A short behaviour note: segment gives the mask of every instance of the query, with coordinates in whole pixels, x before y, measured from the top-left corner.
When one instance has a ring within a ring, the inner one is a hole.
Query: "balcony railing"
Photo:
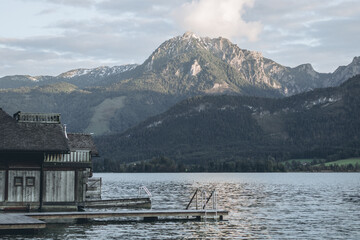
[[[60,114],[58,113],[25,113],[19,112],[15,114],[14,113],[14,118],[19,122],[27,122],[46,123],[60,123]]]
[[[91,158],[90,157],[90,152],[88,151],[75,151],[77,152],[72,152],[68,154],[46,154],[45,157],[44,161],[47,162],[69,163],[89,163]]]

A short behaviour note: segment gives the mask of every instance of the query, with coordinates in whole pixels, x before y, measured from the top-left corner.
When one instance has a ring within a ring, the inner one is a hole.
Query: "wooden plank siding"
[[[45,183],[44,190],[45,188],[44,195],[44,202],[75,202],[75,171],[44,171],[44,179]]]
[[[40,199],[40,170],[9,170],[8,185],[8,202],[38,202]],[[15,178],[19,178],[22,182],[20,186],[15,183]]]
[[[3,170],[1,171],[0,172],[0,202],[3,202],[5,199],[5,188],[6,190],[5,186],[6,178],[5,180],[6,176],[6,172],[7,171]]]
[[[80,203],[85,201],[86,197],[86,187],[88,180],[88,175],[89,177],[88,171],[84,171],[78,170],[80,171],[76,171],[77,176],[76,179],[77,182],[76,183],[76,202]]]

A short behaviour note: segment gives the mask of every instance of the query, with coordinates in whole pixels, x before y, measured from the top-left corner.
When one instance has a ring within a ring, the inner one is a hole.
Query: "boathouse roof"
[[[67,139],[66,139],[62,125],[60,123],[60,119],[56,119],[56,113],[51,116],[55,116],[50,122],[42,121],[45,114],[38,114],[36,119],[31,119],[37,114],[31,114],[27,115],[27,118],[23,118],[27,114],[20,114],[21,112],[16,113],[13,118],[0,108],[0,151],[12,151],[41,152],[69,152],[70,148],[69,148]]]
[[[92,136],[90,134],[78,133],[69,133],[67,134],[69,143],[70,150],[90,150],[92,155],[94,156],[98,156],[98,152],[94,143],[93,140]]]

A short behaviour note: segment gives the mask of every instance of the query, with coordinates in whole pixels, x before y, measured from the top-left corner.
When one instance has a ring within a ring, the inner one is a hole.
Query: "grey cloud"
[[[92,62],[92,65],[84,65],[80,67],[94,66],[95,61],[95,66],[112,64],[117,65],[131,63],[142,63],[152,52],[157,47],[174,33],[166,34],[172,31],[172,27],[165,24],[160,20],[153,19],[149,21],[146,19],[126,20],[128,19],[111,21],[100,19],[95,19],[91,21],[65,21],[52,26],[63,30],[62,36],[43,36],[34,38],[20,39],[0,39],[0,44],[12,50],[2,54],[6,60],[0,65],[8,67],[10,62],[16,62],[17,65],[23,64],[27,66],[31,64],[23,61],[15,60],[15,56],[24,59],[33,57],[33,65],[45,65],[49,68],[39,74],[48,73],[50,69],[57,69],[57,73],[69,70],[65,68],[70,65],[71,61],[74,65],[73,68],[81,63],[87,64]],[[29,74],[33,74],[35,69],[40,70],[39,66],[33,68],[29,67],[24,67],[20,72],[27,69]],[[15,72],[8,68],[1,70],[1,75],[6,75]],[[57,64],[61,62],[65,63],[67,59],[67,64]],[[43,61],[37,59],[39,55]],[[58,66],[49,66],[53,63]],[[8,55],[14,56],[10,59]]]
[[[0,61],[0,75],[20,73],[36,74],[60,73],[76,67],[93,67],[101,65],[116,65],[130,63],[141,63],[164,41],[185,31],[174,17],[173,13],[179,11],[185,3],[198,2],[198,0],[103,0],[33,0],[46,3],[43,11],[39,12],[38,16],[49,16],[64,6],[71,7],[81,7],[83,12],[91,9],[92,13],[97,13],[96,18],[74,21],[71,16],[66,20],[59,22],[49,22],[47,29],[53,31],[62,33],[57,36],[41,36],[24,39],[0,39],[0,53],[2,57]],[[253,8],[245,8],[241,14],[244,21],[249,22],[259,22],[263,25],[263,29],[258,36],[258,41],[252,43],[246,39],[233,37],[231,40],[242,48],[262,52],[264,56],[272,59],[287,66],[295,66],[307,62],[312,63],[315,69],[322,72],[333,71],[340,64],[346,65],[356,56],[360,55],[360,34],[358,24],[360,20],[360,4],[355,0],[300,0],[255,0]]]
[[[0,52],[1,56],[6,56],[6,58],[0,58],[0,66],[2,75],[37,75],[40,73],[46,75],[50,75],[54,72],[59,72],[55,64],[59,62],[60,57],[56,54],[47,52],[37,52],[26,50],[12,49],[0,48]],[[69,57],[71,60],[71,56],[64,56],[63,59],[64,60]]]
[[[96,4],[96,8],[101,11],[105,12],[112,15],[116,14],[127,13],[133,13],[145,17],[155,16],[160,17],[158,16],[166,15],[175,8],[177,8],[183,3],[188,1],[180,0],[171,0],[173,1],[163,0],[152,1],[146,0],[120,0],[122,1],[114,0],[108,0],[103,2]]]
[[[254,20],[260,20],[264,26],[264,30],[260,35],[258,43],[253,43],[241,42],[245,46],[255,50],[263,52],[266,57],[271,58],[285,65],[295,66],[306,62],[313,63],[315,69],[324,72],[334,71],[341,61],[342,64],[348,64],[354,56],[359,55],[360,49],[356,43],[360,40],[360,31],[358,27],[360,10],[360,6],[353,1],[323,0],[316,1],[308,0],[299,1],[279,0],[273,0],[271,1],[256,1],[254,7],[246,12],[243,19]]]
[[[49,3],[57,5],[63,5],[77,7],[84,7],[88,8],[92,6],[96,3],[96,0],[35,0],[33,1],[38,1],[46,3]],[[24,0],[22,1],[26,1],[28,0]]]
[[[124,34],[133,32],[142,34],[146,32],[155,34],[156,33],[170,31],[173,29],[173,25],[167,21],[161,18],[151,18],[131,17],[133,18],[128,18],[112,20],[106,20],[103,18],[95,19],[84,21],[65,21],[59,22],[51,27],[63,29],[63,31],[71,31],[77,33],[90,33],[99,35],[104,34],[117,34],[122,33]]]
[[[45,9],[36,14],[37,16],[51,14],[56,12],[56,9],[54,8],[49,8]]]

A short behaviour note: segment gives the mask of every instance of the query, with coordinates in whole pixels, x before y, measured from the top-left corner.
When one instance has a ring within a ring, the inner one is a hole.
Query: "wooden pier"
[[[41,229],[46,227],[46,223],[37,219],[23,215],[24,214],[0,214],[0,230],[8,230],[29,229]]]
[[[130,211],[124,211],[102,212],[50,212],[30,213],[26,213],[23,215],[30,217],[43,220],[50,219],[81,219],[102,218],[125,217],[129,218],[133,217],[150,218],[157,218],[161,217],[165,218],[184,217],[198,217],[202,218],[207,217],[218,217],[222,219],[224,215],[228,215],[228,211],[220,210],[148,210],[136,211],[132,210]]]
[[[116,199],[112,199],[86,200],[85,203],[84,207],[87,208],[108,208],[112,207],[133,208],[151,208],[151,200],[148,196],[144,198],[130,198]]]
[[[46,224],[43,220],[78,219],[108,218],[141,218],[145,221],[155,221],[161,218],[165,220],[171,220],[178,219],[191,220],[195,219],[200,220],[203,218],[212,218],[216,217],[220,220],[223,220],[223,216],[228,215],[228,211],[222,210],[209,210],[161,210],[123,211],[101,212],[43,212],[21,213],[0,213],[0,230],[27,229],[38,229],[45,228]]]

